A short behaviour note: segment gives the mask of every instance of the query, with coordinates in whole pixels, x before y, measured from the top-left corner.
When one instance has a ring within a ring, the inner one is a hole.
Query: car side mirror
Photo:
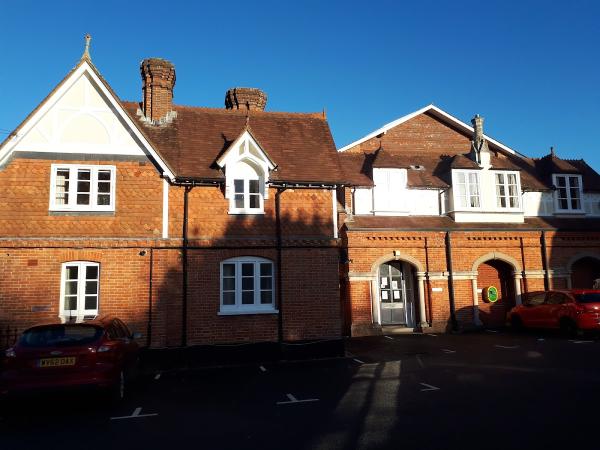
[[[132,339],[136,340],[141,338],[142,336],[142,334],[138,332],[134,332],[133,334],[132,332],[131,339]]]

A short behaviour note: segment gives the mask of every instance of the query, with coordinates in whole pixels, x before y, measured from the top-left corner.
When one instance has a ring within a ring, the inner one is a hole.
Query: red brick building
[[[267,342],[341,338],[342,331],[338,265],[340,249],[338,236],[336,190],[343,180],[336,149],[324,114],[265,112],[266,95],[258,89],[238,88],[228,90],[223,109],[176,106],[172,101],[176,77],[173,64],[155,57],[141,62],[142,102],[121,102],[92,63],[87,49],[79,63],[0,146],[0,330],[8,326],[20,329],[39,322],[80,320],[110,313],[125,319],[153,347],[250,342]]]
[[[562,160],[553,152],[540,160],[529,158],[483,134],[483,118],[475,116],[472,127],[431,105],[388,124],[340,150],[341,164],[352,186],[339,190],[345,206],[340,221],[347,254],[344,285],[346,329],[354,335],[379,333],[387,327],[423,330],[445,330],[452,327],[495,326],[504,324],[506,312],[528,292],[545,288],[591,287],[595,279],[600,278],[600,176],[582,160]],[[487,293],[491,285],[498,290],[498,301],[490,302]]]

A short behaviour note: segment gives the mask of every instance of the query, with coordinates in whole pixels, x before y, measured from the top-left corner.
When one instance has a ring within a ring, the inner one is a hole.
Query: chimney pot
[[[264,110],[267,102],[267,94],[261,90],[256,88],[237,87],[227,90],[225,98],[225,105],[226,109],[259,110]]]
[[[140,66],[140,70],[143,84],[143,112],[146,118],[155,123],[165,119],[172,108],[173,90],[176,79],[174,65],[169,61],[159,58],[149,58],[143,60]]]

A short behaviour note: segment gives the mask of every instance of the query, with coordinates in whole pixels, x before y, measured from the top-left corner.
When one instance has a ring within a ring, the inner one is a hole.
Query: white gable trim
[[[8,140],[0,151],[0,166],[2,166],[11,156],[15,147],[21,140],[41,119],[73,85],[82,75],[87,74],[99,88],[110,103],[119,116],[133,132],[133,133],[142,145],[144,150],[156,161],[162,170],[163,174],[173,180],[175,179],[175,175],[154,149],[125,111],[123,109],[118,101],[106,86],[104,81],[100,79],[93,67],[84,59],[77,68],[64,80],[60,86],[28,120],[19,128],[17,133]]]
[[[473,127],[465,123],[453,116],[432,104],[431,104],[414,112],[399,118],[385,125],[360,139],[349,144],[339,149],[338,152],[343,152],[383,133],[385,133],[390,129],[399,125],[421,114],[428,112],[432,113],[444,121],[451,123],[467,132],[473,133]],[[496,146],[512,154],[519,154],[514,150],[484,134],[485,139]]]
[[[221,168],[224,168],[230,160],[238,160],[240,155],[235,155],[233,152],[238,149],[240,144],[247,140],[251,142],[259,151],[263,160],[259,160],[252,155],[247,154],[244,156],[254,160],[261,165],[266,165],[268,170],[272,170],[276,167],[266,153],[253,137],[249,131],[245,130],[216,161],[217,165]]]

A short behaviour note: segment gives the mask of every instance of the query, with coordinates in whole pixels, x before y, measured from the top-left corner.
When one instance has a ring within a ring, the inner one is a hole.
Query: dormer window
[[[453,170],[453,180],[455,209],[481,208],[480,189],[479,172],[475,170]]]
[[[225,195],[229,202],[229,214],[264,214],[264,200],[268,198],[268,189],[267,185],[269,172],[276,167],[248,130],[245,130],[223,155],[217,160],[217,164],[225,171],[226,183]]]
[[[581,175],[565,175],[553,174],[553,183],[556,189],[555,194],[555,202],[557,212],[583,212],[582,201],[582,179]]]

